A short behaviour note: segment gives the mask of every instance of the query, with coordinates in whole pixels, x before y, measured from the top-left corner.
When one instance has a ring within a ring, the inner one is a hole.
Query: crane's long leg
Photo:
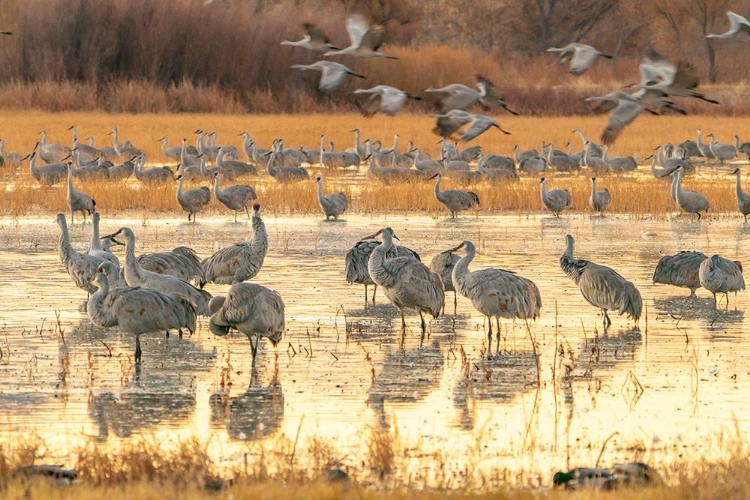
[[[609,317],[606,309],[602,309],[603,315],[604,328],[605,332],[611,324],[611,320]]]
[[[454,316],[456,316],[457,310],[457,293],[454,288]]]
[[[368,298],[367,288],[368,286],[369,285],[365,284],[365,308],[367,308]]]
[[[260,336],[258,335],[252,335],[248,337],[251,347],[251,351],[253,359],[253,363],[252,361],[253,366],[255,365],[255,361],[257,353],[257,349],[259,341]],[[253,343],[253,337],[255,337],[256,341],[257,342]]]
[[[234,211],[234,215],[235,219],[234,222],[237,223],[237,210]],[[245,207],[246,209],[247,211],[247,207]]]
[[[421,329],[422,331],[420,341],[420,346],[421,348],[425,337],[426,329],[426,324],[423,315],[422,311],[421,310],[419,311],[421,323]]]
[[[496,334],[496,353],[499,353],[499,344],[500,340],[501,332],[499,321],[499,317],[496,317],[496,325],[497,329]]]
[[[377,286],[378,285],[374,284],[374,288],[372,298],[373,305],[375,302],[375,298],[377,287]]]
[[[491,357],[491,351],[492,331],[492,318],[488,316],[488,324],[489,328],[488,337],[488,352]]]
[[[402,308],[399,308],[400,310],[402,322],[401,334],[402,332],[401,339],[401,346],[403,347],[405,343],[406,324],[405,321],[404,312]]]
[[[717,308],[717,304],[716,293],[714,292],[712,292],[714,301],[714,305],[715,309]]]
[[[728,310],[728,300],[729,302],[728,296],[728,292],[725,292],[725,297],[726,301],[725,310]]]
[[[136,344],[135,359],[135,363],[140,365],[142,352],[141,348],[140,339],[140,335],[136,333]]]

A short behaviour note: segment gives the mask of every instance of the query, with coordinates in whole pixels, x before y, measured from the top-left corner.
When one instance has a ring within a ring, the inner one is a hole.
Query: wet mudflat
[[[729,309],[714,310],[711,294],[701,289],[693,299],[687,290],[650,283],[658,258],[682,250],[697,250],[747,262],[749,229],[735,216],[713,216],[698,224],[686,217],[590,216],[551,217],[516,215],[448,218],[419,216],[347,216],[345,221],[325,222],[316,217],[279,217],[264,213],[270,250],[256,281],[278,291],[286,303],[287,332],[276,349],[263,339],[254,371],[246,336],[214,337],[203,317],[197,332],[182,339],[155,334],[142,336],[143,364],[139,371],[133,366],[134,337],[93,326],[81,308],[86,296],[70,281],[57,256],[58,229],[51,217],[7,219],[0,224],[0,301],[0,439],[37,439],[45,443],[45,456],[70,460],[70,452],[90,441],[116,447],[141,437],[168,444],[192,436],[210,443],[209,452],[217,463],[231,463],[297,439],[300,451],[322,442],[330,444],[343,464],[356,470],[371,451],[373,433],[387,432],[401,451],[394,474],[401,483],[454,485],[500,483],[547,484],[553,470],[595,464],[601,453],[601,465],[637,459],[649,462],[668,477],[672,466],[694,459],[724,456],[731,437],[745,438],[750,430],[746,399],[750,384],[750,344],[745,341],[747,294],[730,295]],[[499,352],[486,350],[486,320],[462,297],[454,316],[452,292],[446,299],[446,315],[429,323],[428,336],[420,343],[419,316],[407,315],[408,330],[402,347],[398,312],[378,290],[375,305],[365,306],[363,286],[344,283],[344,254],[359,238],[387,225],[427,263],[434,254],[470,239],[479,251],[470,269],[497,267],[514,271],[538,284],[543,300],[542,317],[534,323],[503,321]],[[574,284],[557,264],[568,232],[576,237],[576,256],[611,266],[640,288],[645,307],[639,330],[625,318],[612,315],[613,325],[605,335],[597,309],[587,304]],[[126,225],[135,230],[137,253],[190,245],[202,256],[249,235],[250,223],[217,216],[191,224],[172,218],[143,218],[127,213],[116,218],[102,215],[102,234]],[[90,225],[71,227],[74,248],[84,250],[90,236]],[[208,285],[211,294],[225,293],[227,286]]]

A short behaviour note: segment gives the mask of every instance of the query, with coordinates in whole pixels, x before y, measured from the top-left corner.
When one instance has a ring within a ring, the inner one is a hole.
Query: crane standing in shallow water
[[[745,283],[742,274],[742,264],[738,261],[732,261],[718,255],[713,255],[702,262],[699,269],[699,276],[700,284],[712,293],[714,300],[715,309],[717,305],[716,293],[724,293],[726,298],[726,308],[728,308],[728,293],[732,291],[745,290]]]
[[[367,307],[368,300],[367,285],[374,285],[372,300],[374,305],[377,286],[372,279],[368,270],[369,259],[372,252],[380,243],[372,240],[363,240],[357,242],[347,253],[345,259],[345,270],[347,283],[353,283],[364,284],[365,288],[365,307]],[[420,256],[413,250],[403,246],[395,246],[386,254],[386,258],[403,257],[409,257],[421,262]]]
[[[60,228],[61,232],[58,247],[60,259],[76,286],[86,291],[89,296],[97,290],[92,284],[92,280],[96,275],[98,266],[105,260],[100,257],[76,251],[73,247],[71,243],[65,216],[63,213],[58,213],[56,221]]]
[[[317,199],[328,221],[331,216],[336,220],[338,220],[338,216],[344,213],[348,206],[348,201],[345,194],[342,192],[335,194],[323,195],[322,178],[319,174],[316,178],[317,190]]]
[[[85,225],[87,212],[90,216],[95,211],[96,201],[88,194],[75,188],[73,184],[73,170],[72,163],[67,163],[68,177],[66,201],[71,213],[71,225],[74,221],[74,212],[81,212],[84,220],[83,223]]]
[[[654,271],[653,278],[654,283],[670,284],[676,286],[689,288],[691,297],[695,297],[695,289],[702,287],[699,278],[699,270],[702,262],[706,260],[707,256],[701,252],[691,251],[683,251],[673,256],[663,256],[659,261]]]
[[[636,321],[636,327],[642,311],[642,298],[635,286],[609,267],[596,264],[586,260],[573,258],[574,240],[569,233],[566,237],[566,249],[560,258],[560,265],[562,269],[579,287],[585,299],[591,304],[601,309],[603,314],[604,332],[612,323],[607,313],[609,309],[618,311],[620,315],[625,314]]]
[[[221,336],[227,335],[232,327],[236,329],[247,336],[251,345],[251,349],[254,365],[260,338],[266,336],[275,347],[280,340],[285,329],[284,305],[283,301],[278,293],[260,285],[252,283],[237,283],[231,287],[226,297],[220,296],[214,297],[210,304],[212,315],[209,321],[209,327],[212,333]]]
[[[488,352],[491,352],[492,330],[492,318],[496,319],[497,328],[496,337],[498,350],[501,330],[498,318],[517,318],[526,320],[530,319],[534,320],[539,316],[542,305],[540,292],[533,282],[510,271],[499,269],[490,268],[472,272],[468,268],[475,255],[475,248],[472,242],[464,241],[451,251],[464,249],[465,254],[454,267],[452,275],[452,281],[457,291],[463,296],[470,299],[474,307],[488,319]]]
[[[457,294],[452,277],[452,273],[455,266],[459,261],[460,257],[454,253],[454,249],[449,249],[434,256],[430,262],[429,266],[430,270],[438,274],[443,282],[445,291],[454,291],[454,317],[457,309]],[[443,315],[446,313],[443,306]]]
[[[434,190],[434,195],[436,199],[449,209],[452,218],[456,218],[457,212],[467,210],[475,206],[480,204],[478,195],[471,191],[453,190],[447,190],[441,191],[440,188],[442,177],[441,173],[437,173],[429,179],[437,178]]]
[[[567,189],[554,189],[547,192],[545,176],[540,179],[540,189],[541,199],[546,208],[553,212],[556,217],[559,217],[561,212],[566,208],[571,205],[572,201],[570,193]]]
[[[437,318],[442,310],[445,296],[443,284],[439,276],[422,263],[409,257],[386,258],[387,253],[393,246],[393,238],[398,239],[389,226],[366,238],[367,240],[381,236],[382,243],[373,250],[368,261],[368,270],[375,284],[380,285],[384,290],[386,297],[400,310],[402,321],[402,344],[405,336],[406,326],[404,315],[404,308],[409,307],[416,308],[419,312],[421,323],[422,341],[426,331],[426,326],[423,315],[424,311]]]

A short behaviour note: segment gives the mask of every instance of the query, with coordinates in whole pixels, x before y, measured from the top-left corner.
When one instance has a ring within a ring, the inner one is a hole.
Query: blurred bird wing
[[[618,104],[610,114],[608,122],[602,134],[601,140],[605,145],[612,144],[625,127],[634,121],[644,108],[644,105],[639,101],[635,99],[619,99]]]
[[[369,30],[369,24],[362,15],[352,15],[347,18],[346,25],[346,29],[349,35],[352,47],[360,47],[363,39]]]
[[[735,13],[731,11],[727,11],[726,14],[729,19],[730,24],[729,31],[732,32],[744,31],[745,33],[750,34],[750,22],[746,18]]]
[[[676,65],[655,51],[650,51],[652,52],[641,61],[641,75],[643,79],[645,70],[651,77],[643,83],[657,84],[660,83],[667,84],[671,84],[674,80],[677,69]]]
[[[371,28],[365,33],[360,42],[359,47],[365,49],[370,49],[376,52],[383,42],[385,35],[385,29],[383,25],[379,25]]]
[[[406,93],[398,89],[391,87],[387,87],[380,95],[380,100],[379,105],[382,112],[390,116],[394,116],[399,110],[407,98]]]
[[[314,43],[316,42],[321,43],[329,43],[329,38],[318,28],[314,25],[309,23],[304,23],[304,30],[309,40]]]
[[[438,115],[436,126],[433,130],[433,132],[445,138],[447,138],[454,134],[461,126],[473,120],[472,114],[458,110],[453,110],[448,113],[442,115]]]
[[[319,89],[324,90],[335,90],[341,83],[349,70],[348,68],[342,65],[334,64],[336,65],[327,65],[323,66],[321,79],[319,85]]]
[[[490,118],[480,115],[475,115],[471,125],[461,137],[461,142],[468,142],[480,135],[494,125],[499,127],[499,124]]]
[[[580,45],[575,47],[574,55],[571,61],[570,73],[576,75],[580,75],[586,71],[594,62],[598,54],[598,52],[590,47]]]
[[[474,104],[480,97],[476,91],[462,84],[455,84],[444,88],[444,95],[440,101],[443,111],[456,110],[462,110]]]
[[[500,100],[501,101],[505,101],[505,96],[504,92],[499,89],[495,84],[486,78],[481,75],[477,75],[476,80],[480,95],[487,98]]]
[[[371,117],[379,111],[381,110],[381,105],[383,98],[382,93],[376,92],[370,95],[361,109],[362,113],[365,117]]]
[[[679,61],[671,82],[673,86],[677,88],[692,89],[696,88],[700,82],[695,67],[684,61]]]

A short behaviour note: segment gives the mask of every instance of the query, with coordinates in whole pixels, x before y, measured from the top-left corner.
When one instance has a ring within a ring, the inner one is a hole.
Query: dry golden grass
[[[259,144],[266,147],[277,137],[283,137],[287,146],[317,148],[321,132],[335,142],[337,151],[353,145],[352,129],[359,126],[364,137],[382,140],[386,147],[390,146],[396,133],[400,135],[400,149],[411,139],[434,157],[440,154],[437,138],[431,131],[434,119],[428,116],[404,114],[394,118],[378,116],[368,121],[356,115],[265,115],[249,117],[245,115],[114,115],[99,113],[68,113],[60,114],[9,111],[0,116],[0,125],[7,150],[29,152],[38,138],[36,131],[48,130],[50,142],[70,143],[71,135],[65,130],[72,124],[78,125],[81,135],[94,134],[98,145],[111,145],[111,137],[105,134],[117,125],[123,140],[127,139],[147,151],[151,163],[169,163],[163,156],[157,139],[167,135],[175,145],[184,137],[194,140],[193,131],[198,128],[218,131],[220,142],[241,146],[240,132],[249,131]],[[642,165],[655,146],[667,141],[675,143],[694,138],[696,128],[701,127],[726,142],[750,125],[750,118],[643,116],[624,132],[612,151],[612,156],[634,155]],[[350,198],[350,212],[418,211],[439,214],[447,212],[432,196],[432,183],[386,186],[373,179],[352,181],[350,173],[323,171],[326,193],[344,191]],[[501,123],[514,134],[506,137],[492,129],[471,144],[480,144],[487,153],[511,155],[514,143],[525,149],[538,148],[542,140],[562,146],[570,140],[580,150],[581,142],[572,129],[579,126],[594,140],[606,121],[605,117],[544,118],[500,116]],[[142,210],[151,212],[180,213],[174,194],[177,185],[145,186],[133,179],[125,183],[102,181],[75,181],[78,187],[94,196],[100,211]],[[668,184],[653,179],[645,165],[636,174],[600,176],[599,189],[608,188],[613,196],[611,212],[662,214],[676,210],[668,194]],[[19,172],[12,172],[6,167],[0,185],[4,188],[4,214],[17,216],[66,210],[64,184],[50,188],[38,186],[25,163]],[[485,183],[463,187],[446,178],[442,188],[460,188],[474,190],[480,196],[482,213],[505,211],[532,213],[542,211],[537,177],[525,177],[519,182],[495,187]],[[260,176],[243,181],[255,186],[265,210],[270,213],[299,214],[317,213],[319,209],[315,195],[314,167],[310,181],[281,186],[262,171]],[[683,187],[701,192],[709,199],[712,212],[735,212],[733,178],[728,176],[729,168],[705,167],[699,176],[686,176]],[[585,169],[575,175],[548,173],[549,189],[563,187],[572,191],[574,212],[588,212],[589,174]],[[226,209],[214,200],[205,212],[213,214],[225,213]]]

